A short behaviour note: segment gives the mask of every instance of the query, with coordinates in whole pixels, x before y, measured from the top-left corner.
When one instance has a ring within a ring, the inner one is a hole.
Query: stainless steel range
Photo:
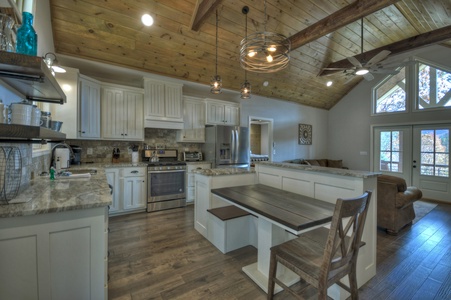
[[[178,155],[177,150],[165,149],[145,149],[147,153],[143,153],[143,159],[148,161],[147,203],[147,212],[150,212],[186,206],[185,189],[185,181],[186,163],[178,160]]]

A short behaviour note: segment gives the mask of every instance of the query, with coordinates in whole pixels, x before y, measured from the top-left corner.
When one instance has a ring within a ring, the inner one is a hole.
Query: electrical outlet
[[[87,148],[87,155],[92,155],[93,153],[93,148]]]

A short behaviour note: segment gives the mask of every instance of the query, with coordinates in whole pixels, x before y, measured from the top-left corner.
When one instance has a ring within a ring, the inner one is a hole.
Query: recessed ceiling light
[[[153,23],[154,22],[153,17],[148,14],[144,14],[141,19],[142,23],[146,26],[151,26]]]
[[[331,81],[329,81],[325,84],[329,87],[332,86],[333,82]]]
[[[267,87],[269,84],[269,82],[268,81],[264,81],[263,84],[263,86]]]

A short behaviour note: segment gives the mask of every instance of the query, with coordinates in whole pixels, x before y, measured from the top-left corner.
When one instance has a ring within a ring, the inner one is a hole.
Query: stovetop
[[[157,162],[153,162],[149,161],[147,162],[148,166],[148,170],[156,170],[154,171],[161,170],[181,170],[186,169],[186,162],[182,161],[174,160],[161,160]]]

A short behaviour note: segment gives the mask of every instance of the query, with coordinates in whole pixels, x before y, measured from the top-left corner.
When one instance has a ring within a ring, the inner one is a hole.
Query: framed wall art
[[[302,145],[311,145],[312,143],[312,125],[304,124],[299,124],[299,144]]]

